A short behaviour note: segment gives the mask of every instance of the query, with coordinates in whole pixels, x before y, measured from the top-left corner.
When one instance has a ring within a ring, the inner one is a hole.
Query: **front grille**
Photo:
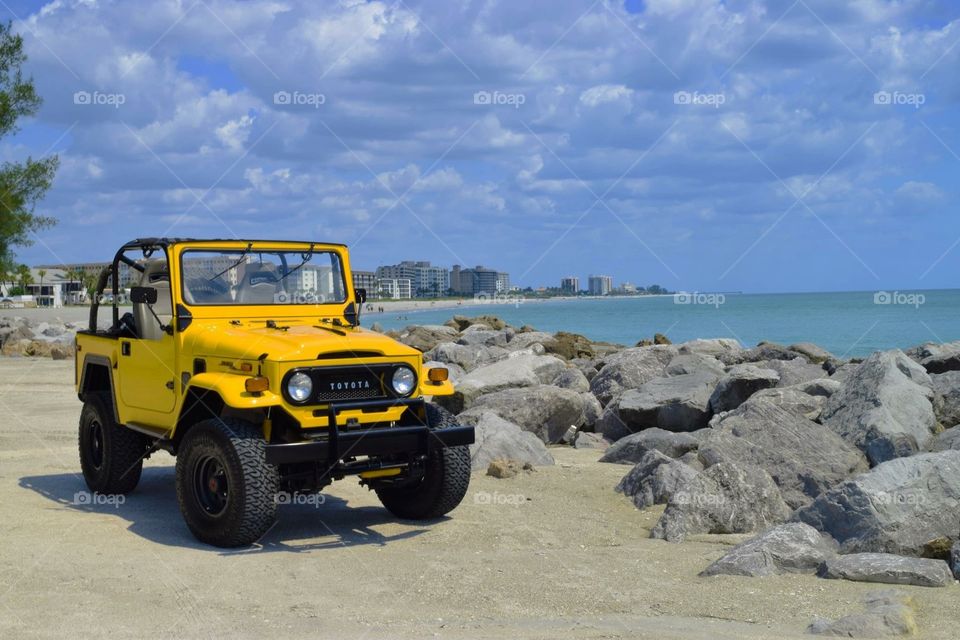
[[[367,399],[377,399],[386,397],[384,374],[387,370],[383,368],[353,367],[337,368],[329,369],[315,369],[311,372],[314,383],[315,394],[314,401],[321,402]]]

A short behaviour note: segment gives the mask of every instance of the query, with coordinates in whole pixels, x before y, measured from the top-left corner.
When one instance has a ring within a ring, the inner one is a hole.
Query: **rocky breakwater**
[[[59,321],[38,321],[15,316],[13,317],[0,317],[0,355],[18,357],[46,357],[58,360],[72,358],[74,354],[76,332],[81,326],[77,323]]]

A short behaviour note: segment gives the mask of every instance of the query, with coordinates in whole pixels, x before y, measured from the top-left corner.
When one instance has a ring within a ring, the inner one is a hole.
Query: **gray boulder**
[[[509,389],[484,395],[476,399],[469,410],[459,415],[464,416],[486,412],[492,412],[534,434],[544,442],[550,444],[560,442],[569,428],[582,426],[584,402],[580,393],[547,385],[537,385],[523,388]]]
[[[762,369],[756,366],[748,364],[731,366],[717,384],[709,400],[711,410],[715,413],[719,413],[735,409],[757,391],[776,386],[780,379],[778,372],[768,369]]]
[[[696,478],[699,472],[681,462],[672,459],[655,450],[646,453],[638,463],[621,480],[614,490],[632,498],[634,504],[637,508],[642,509],[658,504],[666,504],[674,496]]]
[[[723,375],[725,371],[725,366],[718,360],[714,357],[707,355],[696,353],[681,353],[670,361],[665,370],[665,373],[670,376],[675,376],[687,374],[694,374],[704,372],[710,372],[719,377]]]
[[[545,332],[535,331],[516,333],[510,340],[507,345],[508,349],[513,350],[527,348],[535,344],[546,345],[555,342],[553,334]]]
[[[478,356],[478,350],[467,346],[456,344],[452,342],[446,342],[438,345],[424,354],[430,360],[457,365],[466,371],[470,371],[476,367]]]
[[[654,346],[625,349],[610,355],[601,360],[602,367],[591,381],[591,390],[604,406],[626,389],[634,389],[651,380],[665,375],[665,368],[677,353],[676,347],[669,345]]]
[[[656,378],[643,384],[638,388],[625,391],[620,397],[617,405],[620,419],[632,432],[657,427],[670,431],[693,431],[707,427],[712,414],[709,407],[710,399],[719,378],[713,373],[706,371],[663,378]]]
[[[475,399],[483,395],[504,390],[550,383],[566,366],[563,361],[553,356],[518,355],[474,370],[462,378],[451,396],[438,397],[437,402],[454,413],[458,413],[471,407]]]
[[[457,333],[455,329],[441,325],[420,325],[416,326],[408,326],[402,331],[398,339],[402,343],[424,352],[431,350],[439,344],[445,342],[454,342],[457,338]]]
[[[960,424],[960,371],[950,371],[945,373],[931,375],[932,387],[935,395],[934,404],[935,414],[938,421],[945,426],[950,427]]]
[[[920,363],[928,373],[935,374],[940,374],[952,371],[960,371],[960,341],[941,345],[933,349],[928,350],[929,355],[921,359]]]
[[[884,553],[859,553],[847,555],[838,555],[826,559],[819,571],[820,577],[831,579],[841,579],[853,581],[933,587],[943,587],[953,583],[954,579],[948,564],[942,560],[907,557]]]
[[[651,532],[651,537],[679,543],[689,535],[704,533],[745,533],[758,531],[783,522],[789,517],[790,509],[783,500],[777,486],[766,472],[756,467],[741,467],[728,463],[720,463],[708,468],[691,479],[683,488],[672,495],[662,516]]]
[[[811,395],[803,391],[797,386],[791,386],[760,390],[744,403],[738,410],[747,404],[755,402],[763,402],[777,406],[791,414],[810,420],[818,420],[827,397]]]
[[[816,396],[821,396],[826,398],[830,397],[842,388],[842,382],[829,378],[819,378],[794,385],[794,387],[806,393]]]
[[[811,634],[847,638],[872,638],[910,636],[916,636],[918,631],[914,615],[915,604],[913,598],[901,592],[889,591],[866,594],[864,611],[845,616],[833,621],[817,617],[806,631]]]
[[[827,374],[822,365],[809,363],[803,357],[796,357],[791,360],[772,360],[756,363],[758,367],[776,371],[780,377],[778,385],[782,387],[795,385],[822,378]]]
[[[499,460],[509,460],[541,466],[554,464],[554,460],[542,441],[533,434],[491,412],[463,414],[457,418],[461,424],[475,427],[475,443],[470,446],[471,466],[474,471],[487,469],[492,461]]]
[[[573,446],[577,449],[593,449],[604,450],[608,448],[610,444],[601,434],[581,431],[576,434]]]
[[[589,392],[583,392],[580,394],[583,404],[583,411],[582,424],[583,428],[595,430],[595,426],[600,419],[604,410],[594,395]]]
[[[788,573],[815,573],[821,564],[836,553],[836,542],[804,523],[793,522],[776,526],[753,538],[735,546],[701,572],[700,576],[729,575],[751,576],[755,577]]]
[[[899,350],[873,353],[852,373],[839,391],[831,396],[823,410],[821,420],[843,438],[863,450],[873,465],[898,457],[911,455],[927,446],[936,424],[932,403],[932,381],[925,371]]]
[[[945,430],[937,435],[931,442],[929,446],[930,451],[935,452],[950,450],[960,450],[960,425],[953,427]]]
[[[810,363],[819,364],[836,360],[836,357],[828,351],[815,344],[806,342],[792,344],[788,348],[789,350],[798,353],[806,358]]]
[[[928,453],[891,460],[842,483],[817,497],[812,504],[797,511],[793,518],[829,534],[840,543],[841,551],[845,553],[868,552],[882,552],[913,556],[921,555],[927,542],[941,538],[957,539],[958,533],[958,514],[960,510],[960,451],[951,450],[937,453]]]
[[[698,354],[710,356],[716,358],[720,356],[734,354],[739,352],[743,349],[740,343],[733,339],[697,339],[682,343],[677,345],[679,353],[686,354]]]
[[[861,453],[824,426],[792,414],[765,400],[751,400],[736,410],[721,417],[700,441],[699,457],[708,468],[712,465],[725,462],[740,465],[756,465],[768,472],[780,489],[784,500],[793,508],[809,504],[813,498],[846,480],[850,475],[867,469],[866,461]]]
[[[569,389],[580,392],[588,392],[590,389],[590,384],[586,377],[582,372],[575,368],[569,368],[560,372],[552,382],[552,384],[561,388]]]
[[[472,325],[462,332],[456,342],[462,345],[476,345],[506,347],[508,340],[508,335],[506,330],[493,330],[485,328],[481,325]]]
[[[625,437],[617,441],[608,448],[600,462],[624,464],[637,464],[648,451],[657,451],[670,458],[678,458],[691,451],[696,451],[699,446],[699,439],[690,433],[679,433],[671,432],[658,428],[651,428]]]

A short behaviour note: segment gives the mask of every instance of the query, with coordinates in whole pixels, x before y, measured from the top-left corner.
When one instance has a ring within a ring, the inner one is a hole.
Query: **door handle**
[[[131,352],[131,342],[121,342],[121,354],[124,356],[129,356]]]
[[[171,380],[166,382],[165,385],[167,389],[172,390],[174,389],[174,381]]]

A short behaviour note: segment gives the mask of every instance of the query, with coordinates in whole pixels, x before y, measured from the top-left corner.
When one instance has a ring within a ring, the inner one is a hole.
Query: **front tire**
[[[383,485],[375,489],[378,497],[386,509],[399,518],[414,520],[435,519],[447,514],[460,504],[468,489],[471,469],[471,460],[468,446],[432,449],[426,462],[423,478],[411,484],[395,485]],[[426,404],[427,421],[431,429],[441,429],[457,425],[456,419],[449,411],[432,404]]]
[[[113,413],[111,395],[103,393],[91,393],[86,396],[79,423],[78,445],[82,472],[88,488],[94,493],[111,494],[125,494],[134,490],[142,474],[143,461],[150,449],[150,438],[116,423]]]
[[[252,544],[266,533],[276,520],[279,479],[277,468],[265,462],[265,439],[257,426],[238,419],[216,418],[197,423],[185,436],[177,456],[176,483],[178,501],[186,524],[198,540],[219,547],[237,547]]]

